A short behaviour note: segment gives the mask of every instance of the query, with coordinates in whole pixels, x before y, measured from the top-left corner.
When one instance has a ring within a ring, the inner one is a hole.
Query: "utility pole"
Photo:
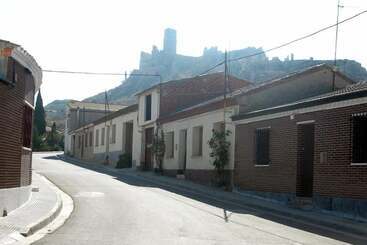
[[[339,16],[340,8],[344,8],[342,7],[344,6],[340,5],[340,0],[338,0],[337,5],[337,9],[336,26],[335,40],[334,49],[334,54],[333,75],[332,86],[332,90],[335,90],[336,77],[337,63],[337,53],[338,41],[339,23]]]
[[[224,128],[224,132],[226,129],[226,114],[227,100],[226,102],[227,97],[227,93],[228,75],[228,64],[227,51],[225,51],[224,71],[224,86],[223,97],[224,95],[223,104],[223,116]]]

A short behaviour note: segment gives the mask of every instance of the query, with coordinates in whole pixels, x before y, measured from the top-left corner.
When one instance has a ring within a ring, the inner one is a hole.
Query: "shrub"
[[[230,143],[226,138],[232,133],[228,130],[224,131],[219,131],[213,130],[212,133],[213,133],[212,137],[208,142],[209,146],[211,149],[210,157],[214,158],[213,159],[212,163],[214,166],[216,170],[216,178],[214,179],[215,185],[222,186],[227,184],[225,178],[225,174],[224,170],[226,165],[228,165],[229,161],[229,151]]]
[[[128,153],[124,153],[124,154],[119,155],[119,159],[116,165],[116,168],[120,168],[118,169],[125,168],[131,168],[132,166],[132,155]]]

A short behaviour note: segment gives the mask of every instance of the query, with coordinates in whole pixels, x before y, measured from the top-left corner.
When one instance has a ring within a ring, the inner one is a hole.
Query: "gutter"
[[[13,88],[15,85],[14,83],[6,79],[0,78],[0,82],[1,82],[8,86]]]

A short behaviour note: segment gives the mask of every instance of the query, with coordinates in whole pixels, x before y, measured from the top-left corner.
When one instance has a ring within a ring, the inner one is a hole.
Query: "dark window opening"
[[[256,146],[256,165],[268,165],[270,161],[269,156],[269,146],[270,148],[269,139],[269,132],[270,132],[269,128],[264,128],[266,129],[256,129],[256,140],[255,138]]]
[[[93,146],[93,134],[92,130],[89,134],[89,145],[92,146]]]
[[[23,146],[29,148],[31,148],[32,136],[32,126],[33,110],[32,108],[26,105],[24,106],[23,125]]]
[[[352,119],[352,163],[367,163],[367,115],[363,115],[359,116],[353,116]]]
[[[86,133],[84,137],[85,138],[85,142],[84,143],[85,147],[88,147],[88,133]]]
[[[145,97],[145,121],[147,121],[151,120],[151,114],[152,98],[151,94]]]

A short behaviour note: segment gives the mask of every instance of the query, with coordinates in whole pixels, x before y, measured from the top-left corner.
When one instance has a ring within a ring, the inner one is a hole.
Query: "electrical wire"
[[[293,40],[285,43],[266,50],[249,55],[236,58],[229,60],[229,62],[237,61],[259,55],[267,53],[274,50],[282,48],[286,46],[288,46],[296,42],[309,38],[322,32],[337,26],[355,18],[363,14],[367,13],[367,10],[365,10],[358,13],[335,24],[330,25],[326,27],[320,29],[314,32],[303,36]]]
[[[316,35],[322,32],[344,23],[358,17],[363,14],[367,13],[367,9],[354,15],[339,22],[320,29],[314,32],[285,43],[266,50],[249,55],[231,59],[228,60],[228,62],[232,62],[252,57],[270,52],[284,47]],[[54,73],[78,74],[85,75],[115,75],[119,76],[123,75],[136,76],[154,76],[161,77],[157,74],[144,74],[128,73],[130,74],[124,73],[119,73],[97,72],[74,71],[61,70],[44,69],[43,72]],[[199,76],[206,74],[211,71],[225,63],[224,60],[219,63],[206,70],[198,75]]]

